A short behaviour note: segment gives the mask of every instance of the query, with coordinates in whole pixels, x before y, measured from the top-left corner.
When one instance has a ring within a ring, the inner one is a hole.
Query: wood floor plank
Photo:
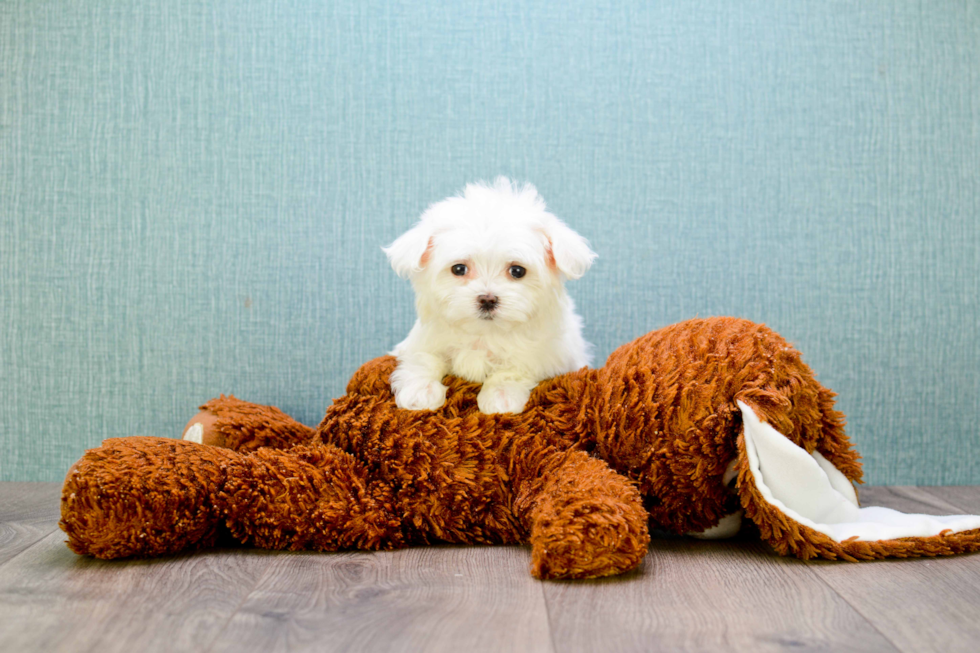
[[[216,653],[252,651],[446,651],[472,653],[483,651],[552,651],[541,583],[529,577],[529,551],[520,547],[424,547],[391,552],[309,553],[282,554],[211,649]]]
[[[0,484],[0,566],[24,550],[47,536],[55,530],[60,516],[60,483],[18,483],[6,482]]]
[[[918,488],[929,494],[939,498],[955,506],[961,511],[968,514],[980,514],[980,486],[929,486]]]
[[[150,561],[104,562],[71,554],[57,528],[59,484],[0,484],[0,651],[228,651],[379,650],[478,651],[677,650],[879,650],[884,651],[975,650],[980,634],[980,554],[948,558],[868,563],[803,562],[774,555],[752,533],[725,543],[670,538],[655,538],[649,557],[637,572],[614,579],[541,583],[528,576],[529,552],[522,547],[428,547],[394,552],[333,554],[219,550]],[[924,513],[980,513],[980,488],[930,488],[863,488],[862,503]]]
[[[0,651],[34,652],[49,651],[127,651],[202,651],[216,637],[269,565],[270,553],[259,551],[208,551],[185,556],[141,561],[101,561],[72,554],[65,545],[60,530],[27,549],[0,568]]]
[[[962,513],[963,509],[946,499],[939,493],[930,492],[928,488],[922,488],[915,486],[872,486],[859,490],[859,495],[862,506],[881,506],[903,511],[927,514],[953,514]]]
[[[975,651],[980,641],[980,555],[972,554],[945,558],[897,560],[844,564],[829,562],[811,562],[808,566],[903,652],[924,651]],[[861,494],[863,505],[881,505],[905,511],[929,514],[953,514],[965,511],[934,493],[913,487],[893,487],[889,488],[873,488]]]
[[[655,538],[642,569],[624,577],[585,582],[547,583],[545,590],[556,650],[567,651],[733,651],[895,651],[889,642],[798,560],[778,557],[750,534],[727,542]]]

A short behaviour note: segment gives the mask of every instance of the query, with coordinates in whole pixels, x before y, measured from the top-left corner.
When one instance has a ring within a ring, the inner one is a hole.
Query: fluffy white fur
[[[391,379],[397,405],[410,410],[435,410],[444,404],[446,389],[441,380],[449,373],[483,385],[477,400],[483,413],[514,413],[522,411],[533,388],[544,379],[583,367],[590,362],[590,347],[581,336],[581,320],[564,288],[564,280],[582,277],[596,256],[587,241],[549,212],[533,185],[518,186],[501,177],[492,184],[468,184],[462,194],[429,206],[415,226],[384,250],[398,276],[410,279],[416,295],[417,321],[408,336],[392,352],[399,360]]]

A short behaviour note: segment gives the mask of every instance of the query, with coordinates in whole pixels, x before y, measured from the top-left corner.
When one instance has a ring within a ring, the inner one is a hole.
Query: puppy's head
[[[541,312],[556,309],[566,279],[577,279],[587,271],[596,256],[585,240],[548,211],[534,187],[530,185],[517,186],[507,179],[499,177],[494,184],[468,184],[462,195],[446,199],[429,207],[416,225],[384,250],[397,275],[412,280],[419,317],[424,320],[439,316],[458,327],[477,332],[491,328],[508,329],[530,320]]]

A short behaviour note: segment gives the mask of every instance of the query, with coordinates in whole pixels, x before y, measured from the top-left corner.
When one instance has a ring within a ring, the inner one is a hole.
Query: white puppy
[[[468,184],[463,193],[430,206],[415,226],[384,250],[396,274],[411,281],[416,294],[417,320],[408,337],[392,350],[398,361],[390,380],[399,408],[433,411],[445,403],[446,388],[441,381],[447,373],[484,385],[478,395],[478,408],[485,413],[514,413],[522,411],[533,388],[544,379],[588,365],[590,347],[581,336],[581,320],[564,288],[564,280],[581,278],[596,256],[585,240],[548,211],[533,185],[515,186],[507,178],[498,178],[493,185]]]

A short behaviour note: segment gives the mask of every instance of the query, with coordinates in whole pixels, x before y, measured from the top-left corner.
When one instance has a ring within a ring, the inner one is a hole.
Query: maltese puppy
[[[444,404],[447,387],[441,381],[449,373],[483,385],[476,400],[482,413],[521,413],[533,388],[544,379],[581,368],[590,362],[590,346],[581,336],[581,320],[564,288],[565,279],[580,279],[596,257],[586,240],[549,212],[533,185],[517,186],[504,177],[492,184],[468,184],[462,194],[431,205],[415,226],[384,250],[397,275],[410,279],[416,295],[417,320],[406,339],[392,350],[398,361],[390,380],[398,407],[413,410],[435,410]]]

